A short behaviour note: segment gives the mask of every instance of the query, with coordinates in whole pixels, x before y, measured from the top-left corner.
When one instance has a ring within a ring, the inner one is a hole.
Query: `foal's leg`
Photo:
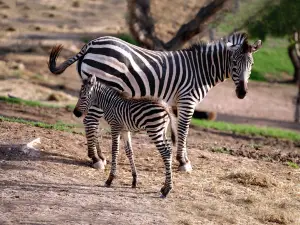
[[[127,156],[129,160],[132,174],[133,179],[132,182],[132,188],[136,188],[137,180],[137,174],[135,165],[134,161],[133,150],[132,152],[131,137],[130,132],[126,131],[128,132],[122,132],[122,137],[124,142],[125,150]]]
[[[105,157],[102,152],[99,141],[99,129],[97,129],[96,140],[96,147],[98,156],[100,159],[99,163],[98,161],[99,166],[100,166],[104,167],[107,163]]]
[[[100,112],[96,115],[89,111],[83,121],[85,128],[86,135],[88,148],[88,157],[92,159],[93,163],[92,167],[98,169],[103,169],[105,168],[105,164],[104,162],[106,161],[101,151],[98,140],[98,133],[99,121],[102,115],[104,115]],[[99,157],[100,154],[100,159]]]
[[[164,162],[165,168],[165,183],[163,187],[161,189],[162,197],[166,197],[171,190],[173,186],[172,179],[172,151],[169,142],[166,140],[164,140],[164,131],[159,131],[161,132],[147,130],[147,132],[149,136],[156,146],[162,157]]]
[[[109,187],[116,176],[117,170],[117,159],[119,152],[120,133],[120,129],[116,129],[112,127],[111,131],[112,141],[112,156],[111,169],[110,174],[105,184],[106,184],[107,187]]]

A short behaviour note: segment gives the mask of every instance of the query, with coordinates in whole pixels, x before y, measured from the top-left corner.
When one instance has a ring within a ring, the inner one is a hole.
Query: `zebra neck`
[[[196,67],[197,73],[196,71],[196,76],[200,86],[208,86],[211,88],[217,84],[229,78],[229,73],[230,69],[229,62],[229,53],[226,49],[223,43],[218,42],[218,43],[206,45],[202,45],[197,48],[192,48],[194,57],[193,58],[194,62],[197,66]]]
[[[204,98],[204,97],[210,89],[219,83],[225,81],[229,76],[230,66],[229,62],[230,57],[229,53],[223,43],[218,42],[213,44],[201,44],[197,46],[192,47],[189,52],[189,58],[192,63],[190,64],[194,65],[195,89],[195,96],[200,100]]]
[[[111,101],[115,96],[114,92],[109,88],[105,86],[102,84],[98,83],[94,90],[93,95],[92,101],[92,105],[96,105],[103,110],[106,110],[109,105],[109,104]]]

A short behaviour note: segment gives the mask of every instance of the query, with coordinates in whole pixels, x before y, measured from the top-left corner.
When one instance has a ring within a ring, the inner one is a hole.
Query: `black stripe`
[[[128,78],[124,73],[120,73],[119,71],[108,65],[104,64],[100,62],[89,59],[84,59],[83,62],[90,66],[106,72],[107,73],[119,78],[129,87],[131,91],[133,96],[135,96],[135,91],[130,82]]]

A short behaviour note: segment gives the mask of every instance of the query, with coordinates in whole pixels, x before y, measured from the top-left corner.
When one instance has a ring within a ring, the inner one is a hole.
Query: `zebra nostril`
[[[247,92],[247,91],[244,87],[238,86],[236,89],[236,94],[239,99],[242,99],[246,96]]]
[[[81,117],[82,115],[82,113],[78,110],[75,108],[73,112],[73,114],[77,117]]]

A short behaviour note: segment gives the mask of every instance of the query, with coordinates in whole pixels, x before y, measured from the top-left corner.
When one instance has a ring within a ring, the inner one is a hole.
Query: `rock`
[[[8,65],[9,68],[15,70],[25,70],[25,65],[22,63],[13,62],[9,62]]]
[[[57,102],[70,100],[69,96],[66,96],[65,94],[58,92],[54,92],[56,93],[52,93],[48,96],[47,100],[50,101],[57,101]]]
[[[7,28],[6,31],[13,32],[17,30],[15,28],[10,26],[10,27]]]
[[[80,6],[79,1],[74,1],[72,5],[73,7],[78,8]]]

